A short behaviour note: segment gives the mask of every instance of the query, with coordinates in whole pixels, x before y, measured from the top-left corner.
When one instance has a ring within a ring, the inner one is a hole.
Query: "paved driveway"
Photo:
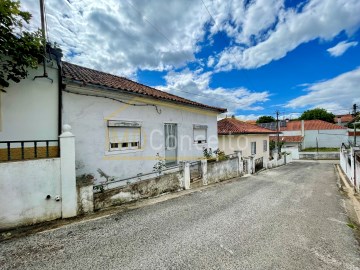
[[[21,269],[360,269],[360,251],[352,230],[347,226],[348,220],[342,204],[342,197],[337,189],[333,164],[297,162],[289,165],[263,172],[257,175],[211,187],[202,191],[139,209],[84,223],[73,224],[59,229],[5,242],[0,244],[0,269],[16,268]]]

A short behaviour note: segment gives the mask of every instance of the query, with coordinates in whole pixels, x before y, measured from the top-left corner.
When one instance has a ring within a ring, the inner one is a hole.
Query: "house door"
[[[177,163],[177,148],[178,144],[177,139],[177,124],[166,124],[164,125],[165,131],[165,160],[166,166],[170,166],[178,164]]]

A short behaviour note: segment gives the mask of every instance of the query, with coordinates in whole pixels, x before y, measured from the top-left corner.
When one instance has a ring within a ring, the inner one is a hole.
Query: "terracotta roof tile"
[[[355,118],[350,114],[345,114],[347,115],[336,115],[335,119],[334,117],[334,122],[336,122],[337,123],[340,117],[341,123],[345,123],[350,122]]]
[[[244,122],[247,122],[245,123],[256,125],[256,120],[248,120]]]
[[[219,121],[218,122],[218,134],[220,135],[235,134],[274,134],[275,132],[271,130],[260,127],[259,126],[247,123],[234,118],[225,118]]]
[[[301,142],[303,141],[303,137],[301,136],[280,136],[280,141],[285,142]],[[270,140],[273,141],[277,141],[277,136],[270,136]]]
[[[84,83],[112,88],[116,90],[120,90],[142,95],[148,96],[153,98],[176,102],[188,105],[217,111],[221,113],[228,111],[223,108],[214,107],[189,100],[157,89],[132,81],[126,78],[117,76],[99,71],[87,68],[66,62],[62,62],[63,66],[62,73],[63,78],[67,79],[71,81],[76,81]]]
[[[345,129],[344,127],[334,124],[320,120],[305,120],[304,123],[304,129],[307,130],[330,130],[341,129]],[[301,130],[301,121],[291,121],[286,123],[286,127],[282,127],[281,126],[280,131],[290,131]]]

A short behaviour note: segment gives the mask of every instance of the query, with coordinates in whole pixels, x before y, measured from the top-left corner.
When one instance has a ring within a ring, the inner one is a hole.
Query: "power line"
[[[216,23],[215,19],[213,17],[208,8],[205,4],[203,0],[201,0],[201,1],[203,5],[207,11],[209,15],[212,19],[214,22],[215,23]]]
[[[150,25],[165,39],[172,45],[174,46],[174,45],[167,36],[163,33],[152,23],[140,12],[142,11],[140,11],[131,3],[127,0],[126,0],[127,4],[133,8],[146,22]]]

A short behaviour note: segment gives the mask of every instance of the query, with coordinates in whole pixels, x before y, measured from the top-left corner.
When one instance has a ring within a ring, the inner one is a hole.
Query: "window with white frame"
[[[108,120],[109,150],[114,151],[135,150],[141,148],[141,124],[138,122],[121,121],[113,120]]]
[[[267,152],[268,147],[268,143],[267,140],[263,140],[263,151],[266,152]]]
[[[256,142],[251,142],[251,155],[255,155],[256,153]]]
[[[195,144],[202,144],[207,143],[207,126],[205,125],[193,125],[193,139]]]

